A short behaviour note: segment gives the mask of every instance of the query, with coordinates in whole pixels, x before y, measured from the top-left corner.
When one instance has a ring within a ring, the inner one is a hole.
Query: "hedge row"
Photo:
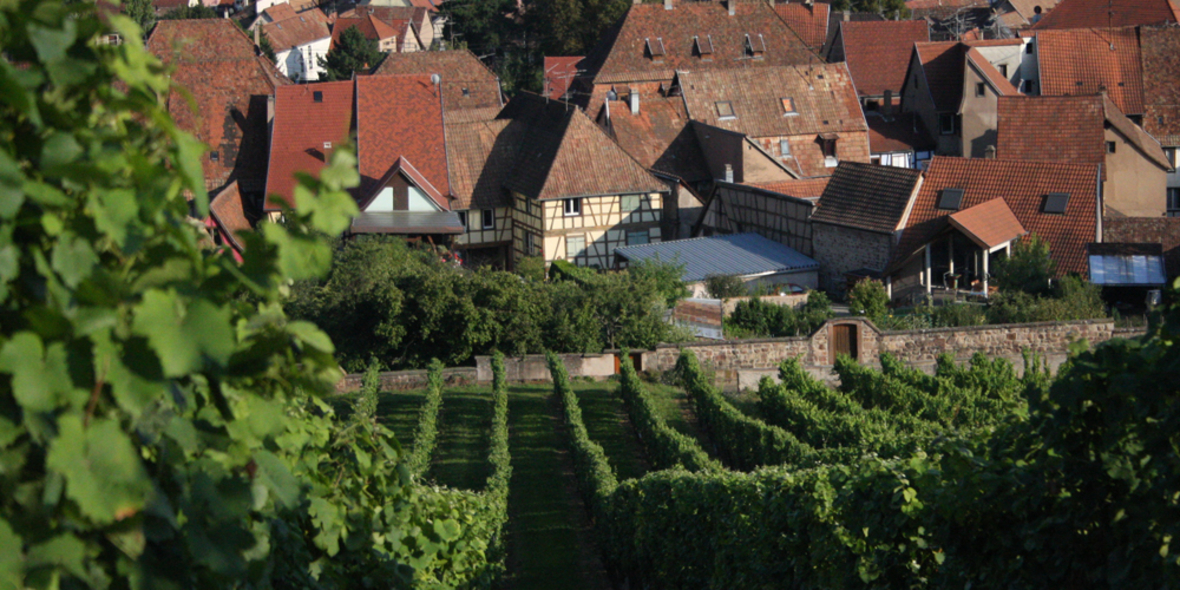
[[[725,469],[720,463],[709,456],[693,438],[670,427],[655,409],[647,391],[636,372],[627,351],[620,355],[621,379],[619,391],[626,405],[630,420],[643,444],[648,458],[655,469],[665,469],[679,466],[691,471],[716,471]]]
[[[485,499],[484,512],[491,529],[491,537],[488,561],[491,568],[491,579],[498,579],[505,569],[506,552],[503,541],[504,527],[508,519],[508,493],[512,470],[509,446],[508,413],[508,393],[503,354],[496,350],[492,357],[493,383],[493,414],[489,460],[492,466],[492,472],[488,478],[484,492]]]
[[[413,447],[406,459],[406,466],[412,476],[417,478],[424,474],[430,464],[430,460],[437,442],[437,422],[442,399],[442,363],[437,359],[433,359],[428,368],[427,389],[424,401],[419,411],[417,425],[413,441]]]
[[[595,521],[606,522],[610,507],[610,497],[618,485],[618,480],[601,446],[590,438],[584,422],[577,398],[570,385],[567,371],[561,359],[555,353],[547,352],[547,360],[554,384],[554,390],[561,402],[564,420],[567,425],[578,484]]]

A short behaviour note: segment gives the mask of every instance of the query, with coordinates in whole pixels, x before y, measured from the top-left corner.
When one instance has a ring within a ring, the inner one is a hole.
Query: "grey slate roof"
[[[920,175],[917,170],[850,162],[840,162],[823,193],[811,218],[812,223],[824,223],[883,233],[891,233],[897,229]]]
[[[616,255],[631,262],[646,260],[658,260],[686,265],[682,279],[690,283],[702,281],[709,275],[730,275],[743,276],[770,273],[819,269],[819,263],[795,250],[757,234],[741,234],[696,238],[632,246],[619,247],[615,251]]]

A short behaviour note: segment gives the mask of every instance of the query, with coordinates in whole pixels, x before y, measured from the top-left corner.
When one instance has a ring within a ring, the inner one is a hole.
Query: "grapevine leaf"
[[[84,563],[86,548],[82,541],[73,535],[65,534],[31,547],[28,552],[27,560],[29,568],[49,566],[59,567],[72,574],[82,578],[86,577]]]
[[[186,307],[174,291],[153,290],[146,293],[136,312],[133,328],[136,333],[145,336],[155,349],[166,376],[177,377],[201,370],[206,360],[218,365],[223,365],[233,352],[234,340],[229,310],[199,299]]]
[[[52,267],[61,277],[66,286],[74,287],[89,275],[99,259],[87,242],[70,233],[65,233],[61,237],[52,252]]]
[[[142,510],[151,487],[136,450],[128,436],[121,430],[117,422],[101,419],[95,421],[86,429],[79,415],[67,414],[59,420],[60,433],[50,448],[47,460],[47,467],[67,477],[67,496],[76,502],[83,513],[99,523],[107,523],[127,517]]]
[[[48,350],[44,349],[38,336],[28,332],[22,332],[17,334],[0,349],[0,370],[12,374],[13,393],[21,405],[27,410],[37,412],[51,411],[67,398],[72,389],[68,376],[65,349],[60,343],[51,344]]]
[[[272,453],[261,450],[255,453],[254,458],[259,468],[259,477],[267,488],[271,491],[282,505],[289,508],[293,507],[299,502],[300,488],[299,483],[284,463]]]
[[[22,578],[22,541],[4,518],[0,517],[0,590],[18,589],[23,587]]]

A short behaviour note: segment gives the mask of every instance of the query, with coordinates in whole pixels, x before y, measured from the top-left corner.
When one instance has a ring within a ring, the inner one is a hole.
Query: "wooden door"
[[[858,358],[857,333],[857,326],[853,324],[832,325],[832,362],[834,363],[839,354],[845,354],[849,356],[854,360]]]

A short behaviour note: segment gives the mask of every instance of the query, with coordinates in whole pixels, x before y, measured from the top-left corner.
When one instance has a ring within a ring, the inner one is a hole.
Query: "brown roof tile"
[[[1027,233],[1014,214],[1002,198],[997,198],[952,214],[948,218],[951,225],[963,232],[978,245],[990,249],[1003,244]]]
[[[632,4],[621,21],[604,35],[603,39],[587,57],[584,68],[593,74],[593,84],[611,84],[650,80],[672,80],[675,72],[683,70],[700,71],[740,68],[757,69],[764,66],[817,63],[821,61],[770,7],[766,2],[735,2],[735,16],[729,16],[726,3],[713,0],[701,2],[674,1],[673,10],[665,10],[663,4]],[[711,39],[712,59],[703,59],[693,38]],[[765,46],[765,53],[755,60],[747,52],[747,38]],[[657,61],[647,49],[649,40],[662,46],[665,55]]]
[[[805,44],[815,52],[819,52],[825,44],[827,38],[830,12],[830,4],[819,2],[813,2],[809,4],[801,2],[779,2],[774,5],[774,10],[778,15],[800,38]]]
[[[561,101],[547,100],[535,94],[523,92],[513,98],[498,117],[526,125],[515,169],[506,182],[508,188],[531,198],[546,199],[658,192],[667,191],[667,186],[647,170],[613,141],[576,106]]]
[[[998,96],[1018,96],[1020,93],[1017,88],[994,67],[983,55],[978,49],[971,47],[966,53],[967,64],[973,66],[982,78],[986,80],[996,92]]]
[[[1124,113],[1138,116],[1144,112],[1143,81],[1138,37],[1135,28],[1059,30],[1037,31],[1036,38],[1042,95],[1086,95],[1106,91]]]
[[[1180,27],[1143,27],[1140,32],[1144,88],[1145,112],[1143,122],[1144,129],[1165,146],[1180,146]]]
[[[612,103],[610,125],[614,138],[625,151],[649,169],[674,175],[690,183],[712,178],[690,123],[682,98],[677,97],[669,98],[655,96],[641,98],[639,113],[634,115],[624,103]]]
[[[1157,24],[1180,21],[1180,13],[1170,0],[1062,0],[1055,8],[1046,14],[1033,28],[1038,30],[1057,29],[1075,29],[1091,27],[1115,27]]]
[[[252,230],[252,225],[246,215],[243,200],[237,182],[232,182],[215,195],[210,202],[210,215],[224,239],[238,252],[242,252],[244,247],[237,233]]]
[[[449,119],[446,126],[448,166],[451,188],[456,200],[450,204],[453,210],[484,209],[510,206],[511,201],[504,187],[505,180],[512,171],[521,146],[524,125],[513,125],[510,119],[501,119],[453,124]]]
[[[544,56],[544,87],[542,95],[548,98],[560,99],[564,98],[578,72],[578,65],[582,60],[583,56]]]
[[[297,14],[292,17],[262,25],[262,32],[270,41],[275,52],[278,53],[323,39],[331,37],[326,16],[320,10],[310,10]]]
[[[356,27],[366,39],[377,41],[393,38],[400,38],[404,29],[409,21],[396,21],[389,23],[382,21],[371,15],[364,16],[354,18],[338,17],[332,27],[332,36],[331,47],[335,47],[344,31],[352,27]]]
[[[843,45],[844,59],[847,63],[858,93],[863,96],[880,96],[887,88],[896,95],[900,92],[906,76],[908,65],[914,42],[930,42],[929,29],[926,20],[906,21],[849,22],[841,24],[840,38]]]
[[[1035,8],[1039,6],[1042,10],[1042,18],[1057,6],[1059,0],[1007,0],[1013,9],[1014,13],[1022,19],[1022,26],[1031,24],[1035,14]]]
[[[152,53],[175,68],[172,74],[173,81],[189,92],[196,103],[195,113],[186,98],[174,91],[168,98],[169,111],[181,128],[192,133],[213,150],[201,159],[207,189],[214,190],[233,180],[239,180],[243,192],[256,193],[264,189],[267,160],[267,98],[277,88],[291,83],[269,61],[257,55],[253,41],[233,23],[224,19],[199,19],[195,20],[165,20],[158,23],[146,45]]]
[[[869,139],[871,153],[883,153],[909,151],[921,151],[932,150],[935,146],[924,126],[920,117],[915,113],[897,113],[888,119],[879,115],[871,115],[866,118],[869,128]]]
[[[954,42],[932,42],[928,43],[917,43],[914,50],[922,67],[927,87],[937,111],[954,113],[958,111],[962,99],[964,68],[964,57],[969,47],[965,44]]]
[[[836,168],[821,197],[811,218],[812,223],[825,223],[883,233],[891,233],[899,228],[911,197],[921,175],[917,170],[842,161]]]
[[[753,184],[750,186],[773,192],[802,199],[815,200],[821,197],[832,177],[828,176],[819,178],[797,179],[777,182]]]
[[[357,146],[361,184],[357,194],[368,195],[399,161],[407,162],[444,196],[450,193],[440,90],[431,81],[431,75],[361,76],[356,79],[357,97],[356,104]]]
[[[959,210],[965,210],[998,198],[1003,199],[1023,228],[1047,241],[1059,274],[1086,272],[1085,244],[1096,241],[1097,218],[1098,166],[1089,164],[1070,164],[975,158],[934,157],[926,171],[899,245],[893,266],[914,254],[946,225],[946,219],[952,211],[936,209],[941,190],[948,188],[965,189]],[[1042,213],[1045,197],[1050,191],[1070,194],[1065,214]]]
[[[294,173],[303,172],[317,176],[326,163],[328,152],[349,139],[354,103],[354,81],[338,81],[283,87],[276,90],[273,129],[264,210],[278,211],[280,201],[293,205]],[[320,94],[321,100],[315,101],[316,92]]]
[[[469,50],[451,50],[447,51],[425,51],[405,53],[389,53],[381,64],[374,70],[373,75],[438,74],[442,82],[445,108],[448,112],[460,109],[498,107],[503,106],[498,77]]]

